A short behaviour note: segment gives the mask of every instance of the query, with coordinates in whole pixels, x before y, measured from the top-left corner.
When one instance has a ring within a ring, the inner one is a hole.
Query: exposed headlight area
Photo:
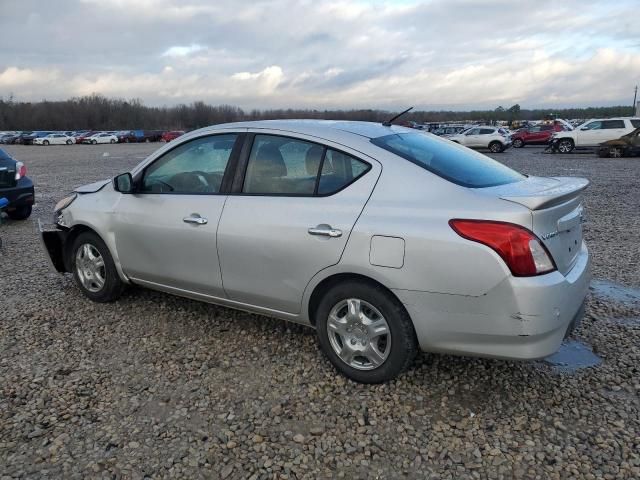
[[[73,194],[64,198],[58,202],[57,203],[54,208],[54,213],[56,216],[63,210],[73,203],[73,201],[77,198],[77,194]]]

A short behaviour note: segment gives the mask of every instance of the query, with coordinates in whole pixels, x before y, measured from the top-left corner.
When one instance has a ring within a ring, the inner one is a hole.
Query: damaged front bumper
[[[64,273],[69,271],[64,260],[64,245],[69,231],[56,225],[44,224],[38,218],[38,234],[52,270],[59,273]]]

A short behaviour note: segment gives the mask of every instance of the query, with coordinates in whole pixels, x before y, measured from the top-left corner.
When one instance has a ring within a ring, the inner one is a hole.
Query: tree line
[[[140,99],[129,100],[109,98],[95,94],[61,101],[26,102],[0,98],[0,130],[73,130],[80,129],[103,130],[128,129],[170,129],[189,130],[209,125],[236,121],[291,118],[374,121],[381,122],[389,119],[394,114],[387,111],[370,109],[336,110],[288,109],[246,110],[230,105],[210,105],[201,101],[173,106],[154,107],[144,105]],[[507,108],[500,106],[492,110],[458,111],[412,111],[398,121],[431,122],[462,121],[485,122],[542,119],[553,113],[557,118],[575,119],[633,115],[633,108],[624,106],[554,109],[521,109],[518,104]]]

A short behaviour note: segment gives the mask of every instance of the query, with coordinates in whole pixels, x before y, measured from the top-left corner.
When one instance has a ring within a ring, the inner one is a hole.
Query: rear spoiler
[[[531,185],[532,188],[525,188],[520,191],[506,192],[500,196],[501,199],[520,204],[532,210],[538,210],[551,207],[565,202],[579,195],[582,191],[586,189],[590,183],[588,179],[573,177],[551,177],[544,180],[552,180],[555,182],[536,182],[535,186]]]

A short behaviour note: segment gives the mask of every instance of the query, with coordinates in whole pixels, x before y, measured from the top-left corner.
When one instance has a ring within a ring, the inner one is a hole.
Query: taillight
[[[16,165],[16,170],[15,179],[16,181],[26,176],[27,172],[27,169],[23,162],[17,162]]]
[[[483,244],[493,249],[505,262],[514,276],[534,276],[554,271],[556,267],[548,251],[536,236],[529,230],[519,225],[503,222],[483,220],[474,220],[454,219],[449,221],[449,224],[458,235],[469,240]]]

